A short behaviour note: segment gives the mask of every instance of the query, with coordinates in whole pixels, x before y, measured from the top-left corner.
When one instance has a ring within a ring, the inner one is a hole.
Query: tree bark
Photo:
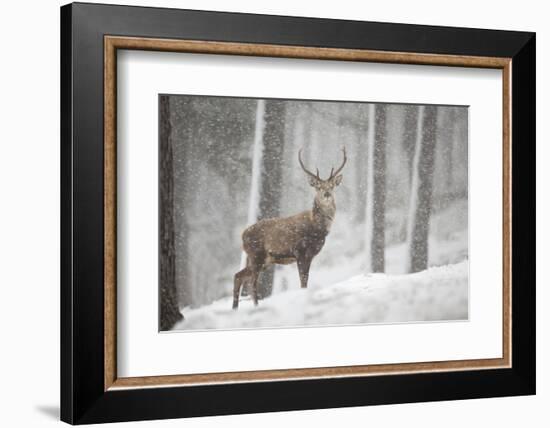
[[[247,216],[247,227],[257,222],[260,208],[259,206],[260,198],[260,193],[262,177],[261,172],[263,168],[263,150],[264,140],[263,136],[264,130],[265,100],[261,99],[257,101],[255,119],[254,142],[252,158],[251,179],[248,213]],[[246,267],[248,257],[244,249],[241,254],[240,271]],[[248,296],[249,292],[248,287],[241,287],[241,296]]]
[[[445,132],[444,145],[444,152],[446,163],[446,185],[447,193],[452,193],[455,191],[454,186],[454,151],[456,131],[457,125],[456,112],[454,108],[450,108],[448,112],[443,131]]]
[[[403,135],[402,144],[407,160],[409,183],[409,187],[411,185],[413,172],[413,163],[417,139],[418,125],[418,106],[405,106],[405,114]]]
[[[371,272],[384,272],[385,268],[385,220],[386,176],[386,105],[378,104],[372,106],[370,110],[369,131],[369,162],[367,188],[367,243],[368,265],[367,270]]]
[[[414,166],[412,182],[408,234],[408,272],[414,272],[425,270],[428,266],[428,239],[432,200],[434,166],[437,123],[437,108],[433,106],[425,106],[420,109],[421,125],[421,131],[417,140],[414,161]]]
[[[178,300],[180,307],[196,304],[201,301],[204,290],[200,287],[201,275],[201,270],[197,263],[197,255],[203,248],[191,248],[192,237],[198,231],[197,225],[192,223],[198,218],[194,215],[196,201],[194,195],[193,177],[197,177],[198,172],[196,168],[198,131],[199,117],[197,113],[197,100],[193,97],[173,97],[171,101],[172,112],[171,116],[177,126],[172,126],[171,136],[173,149],[175,217],[176,279],[176,287],[178,294]]]
[[[173,149],[171,138],[170,106],[168,96],[161,96],[159,102],[159,141],[159,181],[160,205],[159,209],[160,237],[159,271],[160,291],[160,330],[170,330],[174,324],[183,318],[179,309],[176,285],[175,246],[174,178]]]
[[[263,147],[259,206],[258,220],[280,216],[280,204],[282,188],[282,165],[284,148],[285,128],[285,105],[283,101],[269,100],[265,100],[264,112]],[[269,267],[263,271],[258,281],[258,297],[261,299],[271,295],[273,288],[274,267]]]
[[[367,203],[367,175],[368,161],[365,144],[364,134],[368,133],[367,126],[367,117],[361,109],[360,122],[354,126],[353,132],[354,132],[356,148],[356,157],[355,161],[356,171],[356,197],[357,199],[355,217],[355,223],[360,224],[365,222],[366,211],[365,207]]]
[[[255,120],[254,142],[252,158],[251,179],[248,213],[247,216],[247,226],[253,225],[258,219],[260,197],[259,196],[261,184],[261,176],[263,156],[263,142],[265,104],[265,100],[257,100]],[[243,251],[241,258],[240,269],[244,269],[246,266],[247,253]],[[243,287],[242,293],[246,294],[246,287]]]
[[[406,195],[410,195],[413,173],[414,163],[414,158],[419,129],[419,107],[417,106],[410,105],[405,107],[404,126],[402,140],[402,147],[407,164],[407,190]],[[408,218],[406,212],[400,227],[399,237],[401,241],[406,241],[408,230]],[[405,206],[405,212],[407,209]]]

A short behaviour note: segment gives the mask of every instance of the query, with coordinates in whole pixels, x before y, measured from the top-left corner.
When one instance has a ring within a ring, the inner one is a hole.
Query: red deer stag
[[[334,189],[342,182],[342,175],[339,175],[347,160],[345,148],[343,148],[343,161],[341,165],[336,171],[332,168],[329,178],[325,180],[320,178],[318,168],[316,175],[306,169],[303,163],[300,150],[298,154],[298,159],[301,167],[308,177],[309,183],[316,191],[312,209],[289,217],[264,219],[249,227],[242,233],[243,248],[247,255],[247,266],[234,276],[233,304],[233,310],[238,308],[241,285],[246,284],[249,288],[254,304],[258,305],[257,288],[258,277],[264,267],[274,264],[289,264],[297,262],[299,275],[302,289],[307,287],[310,266],[313,259],[322,249],[336,212],[334,196]]]

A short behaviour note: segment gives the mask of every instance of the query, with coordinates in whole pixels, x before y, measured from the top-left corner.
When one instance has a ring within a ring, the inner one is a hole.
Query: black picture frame
[[[338,407],[535,394],[535,97],[535,33],[244,14],[75,3],[61,7],[61,420],[77,424]],[[374,376],[134,389],[104,390],[104,153],[103,148],[104,126],[104,35],[358,49],[435,54],[504,57],[512,59],[512,294],[512,368]]]

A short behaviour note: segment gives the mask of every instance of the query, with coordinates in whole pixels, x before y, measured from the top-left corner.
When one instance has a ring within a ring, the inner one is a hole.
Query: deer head
[[[308,177],[308,183],[316,190],[315,203],[322,208],[330,208],[334,209],[335,205],[334,198],[334,189],[341,183],[343,176],[339,174],[342,170],[347,160],[345,148],[342,148],[343,156],[343,162],[335,171],[333,167],[331,170],[330,175],[327,179],[320,178],[319,169],[316,169],[316,174],[314,174],[305,167],[301,157],[301,148],[298,154],[298,159],[301,167]]]

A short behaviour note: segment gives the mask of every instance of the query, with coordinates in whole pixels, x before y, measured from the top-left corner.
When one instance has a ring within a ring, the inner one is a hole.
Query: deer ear
[[[343,177],[342,173],[341,175],[336,176],[334,179],[334,185],[336,186],[340,185]]]
[[[310,176],[308,179],[310,186],[315,187],[317,187],[318,183],[318,179]]]

